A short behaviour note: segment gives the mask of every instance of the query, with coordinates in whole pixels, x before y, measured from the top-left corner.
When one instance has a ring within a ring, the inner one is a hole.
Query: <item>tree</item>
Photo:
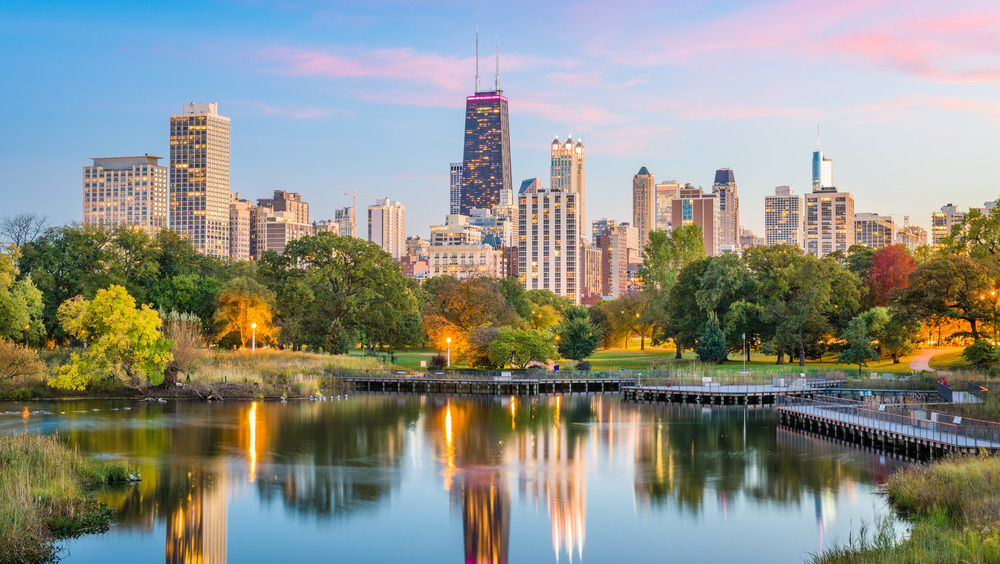
[[[827,272],[820,260],[808,255],[797,258],[782,300],[770,305],[769,314],[776,326],[774,339],[777,348],[797,352],[800,366],[805,366],[806,348],[819,341],[832,330],[826,315],[831,308],[831,287]]]
[[[873,336],[878,342],[878,350],[889,352],[894,364],[900,363],[899,357],[909,353],[916,349],[916,343],[919,342],[922,325],[919,319],[910,312],[898,307],[889,308],[874,308],[885,310],[888,320],[883,326],[873,331]]]
[[[975,341],[973,344],[965,348],[962,353],[962,357],[973,365],[978,369],[984,369],[994,365],[997,361],[997,350],[992,344],[985,340],[980,339]]]
[[[93,383],[113,382],[139,388],[160,383],[167,362],[171,360],[170,348],[173,344],[160,333],[161,320],[157,313],[146,304],[137,309],[135,299],[121,286],[114,285],[97,292],[92,301],[78,296],[60,306],[58,314],[66,333],[88,345],[83,354],[72,353],[70,364],[60,367],[58,375],[49,382],[56,387],[81,390]]]
[[[499,335],[501,328],[496,326],[488,325],[483,325],[470,329],[465,336],[465,346],[462,350],[464,360],[470,366],[477,368],[493,369],[497,367],[490,355],[490,345]]]
[[[852,319],[842,336],[847,346],[838,354],[838,362],[858,365],[859,376],[869,360],[878,360],[878,356],[872,343],[872,339],[869,332],[870,316],[860,315]]]
[[[46,367],[35,350],[19,344],[0,338],[0,383],[15,381],[22,378],[39,377],[45,373]]]
[[[546,362],[550,359],[555,357],[556,351],[550,336],[536,330],[527,330],[510,327],[503,327],[499,332],[497,338],[492,341],[489,347],[490,355],[493,365],[502,366],[509,364],[525,369],[530,362]]]
[[[47,216],[40,216],[34,213],[23,213],[12,216],[4,217],[0,222],[0,241],[5,241],[19,248],[37,239],[45,230],[47,223]]]
[[[910,255],[905,246],[900,244],[886,246],[876,252],[872,260],[872,264],[867,273],[866,280],[868,288],[868,301],[875,306],[887,306],[896,295],[906,289],[909,283],[909,276],[916,266],[914,260]]]
[[[979,339],[979,322],[992,317],[993,309],[993,301],[984,299],[994,287],[993,283],[983,263],[967,256],[955,255],[946,255],[931,259],[917,267],[909,276],[909,287],[900,299],[900,304],[910,307],[923,318],[938,317],[966,321],[969,325],[972,339]]]
[[[39,345],[44,341],[45,333],[43,321],[43,310],[42,295],[29,276],[18,280],[19,270],[16,265],[20,255],[16,247],[0,244],[0,337],[17,342]]]
[[[609,300],[602,300],[589,308],[588,313],[588,317],[595,327],[601,331],[601,346],[606,350],[613,345],[617,337],[615,334],[615,327],[612,319],[613,301]]]
[[[459,358],[466,358],[466,334],[475,327],[490,325],[500,327],[520,326],[524,322],[515,308],[508,300],[503,282],[484,277],[461,280],[448,276],[430,278],[424,284],[427,297],[423,313],[424,328],[429,339],[435,348],[442,351],[446,346],[446,338],[452,338],[452,349]],[[518,296],[526,304],[528,316],[533,304],[525,298]]]
[[[173,386],[178,373],[191,374],[198,366],[205,356],[203,330],[201,321],[195,314],[173,311],[166,313],[160,312],[162,323],[162,334],[174,344],[171,348],[172,359],[168,364],[161,387],[167,387]]]
[[[601,343],[602,331],[586,318],[575,317],[564,321],[559,327],[558,332],[559,337],[557,346],[560,357],[580,361],[589,357],[593,354]]]
[[[241,348],[245,348],[253,336],[261,343],[267,342],[276,331],[272,323],[271,305],[275,296],[266,288],[250,278],[236,278],[229,282],[219,297],[215,317],[219,326],[217,334],[220,341],[229,337],[237,339]]]
[[[876,253],[876,249],[862,245],[855,244],[849,247],[843,262],[847,269],[861,279],[865,277],[871,269]]]
[[[641,337],[640,350],[644,350],[646,336],[652,332],[656,318],[652,308],[652,297],[650,293],[633,291],[621,296],[612,303],[617,310],[617,314],[612,309],[612,318],[619,331],[624,337],[624,346],[627,350],[629,336],[633,334]]]
[[[646,245],[643,251],[643,265],[639,272],[639,277],[643,280],[645,289],[651,290],[659,295],[667,294],[684,266],[705,258],[705,251],[702,228],[696,225],[686,225],[672,231],[651,231]]]
[[[661,341],[672,338],[676,347],[676,358],[680,359],[684,348],[693,348],[704,331],[707,318],[705,311],[697,305],[696,293],[701,289],[701,281],[709,265],[708,259],[687,263],[679,274],[677,280],[671,288],[666,304],[665,321],[657,327],[658,333],[654,340]]]
[[[696,350],[699,360],[704,362],[721,363],[727,359],[728,353],[724,335],[719,325],[718,318],[714,313],[710,313],[704,331],[698,340]]]
[[[753,322],[758,331],[748,330],[748,342],[759,341],[764,348],[772,350],[777,356],[776,364],[784,364],[784,353],[793,353],[782,340],[777,339],[777,320],[775,315],[778,305],[791,298],[792,288],[791,284],[803,253],[800,247],[788,245],[753,246],[744,252],[744,259],[756,282],[756,289],[752,301],[746,301],[754,306],[755,312],[744,311],[744,305],[733,304],[740,309],[734,313],[734,322],[744,317],[748,322]]]

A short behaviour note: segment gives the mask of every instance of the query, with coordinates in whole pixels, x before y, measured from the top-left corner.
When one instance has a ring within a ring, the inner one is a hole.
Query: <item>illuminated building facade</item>
[[[721,246],[733,249],[739,249],[739,230],[740,226],[739,203],[737,188],[733,171],[727,168],[716,170],[713,194],[719,199],[720,225],[719,240]]]
[[[953,225],[961,224],[964,218],[965,214],[959,211],[957,207],[950,203],[941,207],[941,210],[932,214],[931,219],[931,242],[934,247],[941,247],[944,238],[950,235]]]
[[[720,215],[719,200],[716,194],[704,194],[700,188],[684,188],[679,190],[678,197],[672,201],[672,225],[675,230],[683,226],[698,225],[702,230],[703,240],[707,256],[720,256],[722,247],[719,235],[720,231]]]
[[[580,297],[580,270],[582,266],[579,255],[581,247],[577,230],[579,223],[576,217],[577,194],[559,189],[540,189],[533,193],[524,193],[519,196],[519,224],[518,233],[519,263],[518,274],[521,285],[526,289],[547,289],[578,304]]]
[[[511,165],[507,98],[502,95],[498,78],[496,91],[479,92],[467,98],[465,125],[465,133],[459,213],[468,215],[473,208],[490,209],[501,204],[502,192],[512,193]]]
[[[406,208],[399,202],[386,198],[377,200],[375,205],[368,207],[368,240],[375,243],[391,255],[393,259],[398,260],[406,253]]]
[[[239,193],[231,193],[230,208],[230,220],[229,225],[230,239],[229,246],[231,259],[237,261],[251,260],[250,248],[251,228],[253,203],[247,200],[240,199]]]
[[[661,183],[655,185],[655,195],[656,201],[655,210],[655,230],[672,231],[671,215],[672,200],[677,197],[681,186],[677,181],[669,180],[667,182]]]
[[[462,181],[463,163],[450,163],[449,186],[449,201],[450,203],[449,214],[459,214],[461,209],[461,199]]]
[[[578,231],[582,240],[587,240],[585,200],[586,200],[585,149],[580,139],[574,144],[570,135],[565,142],[560,142],[557,136],[551,145],[550,188],[560,189],[578,194],[578,220],[580,224]]]
[[[639,232],[639,250],[644,249],[647,242],[649,232],[655,229],[656,195],[654,177],[648,170],[646,166],[642,166],[638,172],[633,178],[633,225]]]
[[[83,166],[83,226],[110,227],[128,225],[137,227],[153,236],[161,229],[168,227],[168,203],[169,193],[167,168],[158,164],[160,157],[144,156],[94,158],[92,166]]]
[[[804,232],[806,253],[821,257],[839,250],[845,252],[855,243],[854,211],[854,198],[850,193],[838,192],[834,186],[805,195],[805,227]]]
[[[169,158],[170,228],[182,236],[187,237],[198,252],[220,258],[229,258],[230,178],[230,119],[218,114],[216,103],[184,104],[182,113],[170,115],[170,154]]]
[[[794,195],[790,186],[777,186],[774,195],[765,196],[765,239],[767,245],[785,244],[802,248],[803,244],[804,209],[802,196]]]

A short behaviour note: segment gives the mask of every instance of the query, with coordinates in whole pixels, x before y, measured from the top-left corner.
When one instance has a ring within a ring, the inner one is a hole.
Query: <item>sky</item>
[[[716,168],[732,168],[739,188],[741,224],[763,236],[763,197],[784,184],[801,194],[810,190],[811,162],[819,126],[821,148],[833,161],[834,185],[855,195],[856,211],[908,215],[913,223],[929,228],[930,214],[949,202],[966,209],[1000,197],[996,160],[1000,147],[1000,5],[993,1],[946,2],[869,0],[676,2],[672,1],[476,2],[257,0],[143,2],[4,0],[0,10],[0,217],[28,211],[46,215],[54,225],[82,219],[82,168],[94,157],[146,154],[168,156],[168,117],[190,102],[218,102],[219,113],[231,118],[231,189],[254,201],[278,189],[301,193],[314,220],[332,218],[336,208],[351,205],[355,189],[362,208],[385,196],[406,205],[408,235],[424,235],[448,213],[448,165],[462,160],[465,98],[474,90],[476,23],[479,27],[483,88],[494,83],[495,45],[499,36],[501,86],[509,99],[513,181],[534,177],[549,185],[549,146],[554,136],[581,138],[587,148],[587,220],[603,216],[630,221],[632,176],[645,164],[658,181],[672,179],[710,189]]]

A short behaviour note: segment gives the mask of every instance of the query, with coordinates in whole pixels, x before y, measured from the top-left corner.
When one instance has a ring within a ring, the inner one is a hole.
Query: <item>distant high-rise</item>
[[[463,163],[450,163],[450,189],[449,194],[450,196],[449,203],[450,201],[449,214],[459,214],[461,209],[461,197],[462,185]]]
[[[252,202],[240,198],[238,193],[231,193],[230,208],[230,239],[229,246],[231,259],[235,261],[246,261],[251,259],[250,247],[251,235],[252,210],[255,206]]]
[[[368,240],[375,243],[397,260],[406,253],[405,241],[406,237],[406,208],[399,202],[386,198],[377,200],[375,205],[368,207]]]
[[[170,173],[169,177],[170,197],[170,228],[189,239],[198,252],[220,258],[229,258],[230,178],[230,119],[218,114],[216,103],[184,104],[181,114],[170,115]]]
[[[774,195],[765,196],[765,239],[767,245],[787,244],[799,247],[803,246],[804,209],[802,196],[794,195],[790,186],[777,186]]]
[[[135,226],[152,235],[168,226],[168,200],[169,196],[167,168],[157,164],[161,157],[147,156],[93,158],[93,165],[83,167],[83,224],[104,227],[127,225]]]
[[[637,229],[626,224],[609,227],[599,235],[601,279],[601,294],[606,296],[619,297],[628,292],[628,268],[630,263],[641,261]]]
[[[719,198],[720,220],[720,227],[721,231],[719,235],[720,244],[735,249],[739,249],[739,230],[740,224],[739,201],[734,174],[731,169],[724,168],[716,170],[713,192]]]
[[[936,247],[940,247],[943,243],[943,239],[950,235],[953,225],[961,224],[965,216],[957,207],[950,203],[941,207],[940,212],[933,212],[931,220],[931,244]]]
[[[593,244],[595,247],[600,245],[599,240],[600,235],[605,231],[618,225],[618,220],[606,218],[601,218],[592,222]]]
[[[495,90],[479,91],[478,36],[477,31],[476,78],[475,95],[467,97],[460,208],[459,213],[467,215],[472,208],[490,209],[501,203],[502,198],[512,198],[512,187],[508,106],[508,99],[501,94],[499,72],[499,54],[497,54],[497,68]],[[506,192],[505,197],[500,194]]]
[[[674,180],[669,180],[663,183],[659,183],[655,185],[656,202],[655,221],[655,230],[663,230],[668,231],[672,230],[671,217],[672,200],[676,198],[681,187],[680,183]]]
[[[519,281],[524,289],[545,289],[572,300],[574,304],[579,304],[581,285],[581,271],[584,266],[578,258],[582,248],[576,228],[580,225],[575,213],[578,194],[558,189],[540,189],[533,193],[523,193],[519,195],[519,216],[522,220],[518,227]]]
[[[264,198],[258,199],[258,206],[269,208],[275,212],[287,212],[297,223],[309,223],[309,204],[303,201],[300,194],[279,190],[273,190],[273,198]]]
[[[720,256],[722,249],[719,234],[721,230],[720,223],[721,217],[718,194],[704,194],[701,188],[686,187],[679,190],[678,197],[672,201],[672,223],[674,231],[683,226],[698,225],[702,230],[705,252],[707,256]]]
[[[832,159],[824,156],[823,152],[818,149],[813,153],[812,166],[812,190],[816,192],[824,188],[828,188],[833,187],[832,172]]]
[[[577,215],[580,226],[579,232],[581,239],[586,240],[587,236],[587,229],[585,208],[586,198],[585,149],[580,139],[574,144],[571,135],[566,141],[561,143],[557,136],[551,145],[550,187],[554,189],[561,189],[579,194],[577,205]]]
[[[356,216],[354,207],[349,206],[340,209],[336,209],[334,219],[338,226],[338,233],[340,236],[353,237],[357,238]]]
[[[648,235],[650,231],[655,229],[656,197],[654,176],[648,171],[647,166],[642,166],[633,178],[633,225],[638,231],[640,255],[648,241]]]
[[[855,214],[853,197],[850,193],[838,192],[837,187],[825,187],[816,192],[805,195],[805,219],[804,236],[806,253],[821,257],[839,250],[845,252],[854,244],[856,235],[854,223]]]
[[[880,215],[876,213],[861,212],[855,213],[854,220],[855,239],[853,244],[879,249],[895,243],[897,238],[897,232],[902,231],[897,227],[893,217]]]

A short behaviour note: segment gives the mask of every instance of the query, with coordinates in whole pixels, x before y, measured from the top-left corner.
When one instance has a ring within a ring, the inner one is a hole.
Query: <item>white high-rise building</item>
[[[953,225],[961,224],[965,216],[957,207],[950,203],[941,207],[940,212],[933,212],[931,219],[931,235],[932,239],[931,244],[936,247],[941,246],[944,238],[950,235]]]
[[[157,164],[161,157],[145,156],[93,158],[93,165],[83,167],[83,224],[104,227],[127,225],[136,226],[153,236],[161,229],[168,227],[168,200],[169,196],[167,168]]]
[[[556,136],[551,145],[550,189],[560,189],[578,194],[577,205],[578,205],[577,214],[580,227],[578,232],[583,240],[587,239],[586,214],[585,204],[586,198],[585,150],[581,139],[574,144],[571,135],[562,144]]]
[[[230,178],[230,119],[217,113],[217,103],[184,104],[182,113],[170,115],[170,159],[169,163],[170,229],[190,239],[197,252],[220,258],[229,258]]]
[[[386,198],[377,200],[375,205],[368,207],[368,240],[374,242],[387,252],[396,260],[406,254],[406,208],[399,202]]]
[[[348,237],[357,237],[355,208],[350,206],[336,209],[334,220],[338,226],[338,235]]]
[[[463,163],[450,163],[450,196],[449,200],[450,204],[450,208],[449,214],[459,214],[461,207],[461,193],[462,183]]]
[[[247,200],[240,198],[239,193],[231,193],[230,208],[230,258],[235,261],[247,261],[251,259],[251,227],[254,204]]]
[[[855,242],[854,209],[854,198],[850,193],[838,192],[836,187],[830,187],[805,195],[805,251],[819,258],[838,250],[846,253]]]
[[[803,248],[804,211],[802,196],[794,195],[790,186],[777,186],[774,195],[765,196],[765,239],[767,245],[787,244]]]
[[[638,230],[640,254],[648,241],[648,233],[655,229],[656,198],[654,177],[648,170],[646,166],[642,166],[638,172],[633,178],[633,226]]]
[[[518,265],[519,282],[526,289],[545,289],[572,300],[575,305],[580,303],[580,273],[583,266],[580,260],[581,245],[578,231],[579,221],[576,215],[578,194],[560,189],[539,189],[533,193],[523,193],[519,194]]]
[[[678,197],[679,191],[681,187],[680,183],[674,180],[669,180],[663,183],[659,183],[655,185],[655,196],[656,200],[655,209],[655,230],[663,230],[668,232],[672,230],[672,200]],[[595,233],[595,237],[599,234]]]

